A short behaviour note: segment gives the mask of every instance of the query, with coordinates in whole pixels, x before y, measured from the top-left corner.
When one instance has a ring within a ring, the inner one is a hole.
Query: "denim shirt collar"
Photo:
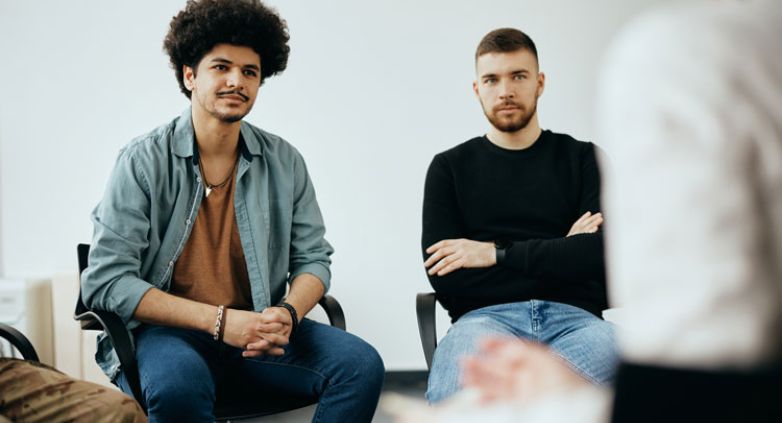
[[[177,120],[173,135],[172,148],[172,152],[179,157],[184,158],[193,157],[193,163],[198,163],[198,151],[192,121],[192,107],[187,107]],[[252,161],[253,156],[262,156],[262,143],[246,122],[242,121],[240,129],[240,137],[239,144],[242,155],[247,162]]]

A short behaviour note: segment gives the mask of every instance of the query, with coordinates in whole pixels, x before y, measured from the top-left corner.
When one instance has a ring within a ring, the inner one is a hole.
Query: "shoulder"
[[[167,161],[172,152],[172,139],[178,118],[177,118],[166,124],[159,126],[148,132],[132,139],[131,141],[121,148],[119,155],[118,160],[125,160],[134,162],[138,167],[148,163],[153,163],[163,161]]]
[[[472,157],[480,151],[481,151],[481,145],[485,139],[484,137],[475,137],[473,138],[435,155],[433,162],[442,164],[449,163],[459,163]]]
[[[293,163],[303,160],[301,153],[290,143],[280,136],[260,128],[247,122],[243,122],[243,135],[245,135],[245,141],[251,150],[256,148],[265,156],[267,160]]]
[[[546,137],[546,141],[551,143],[559,150],[565,151],[569,154],[579,157],[590,154],[594,155],[596,147],[592,142],[579,140],[567,134],[554,132],[549,130],[544,130],[544,136]]]

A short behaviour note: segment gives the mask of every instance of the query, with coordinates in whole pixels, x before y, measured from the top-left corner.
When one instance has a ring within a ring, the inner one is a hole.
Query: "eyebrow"
[[[509,72],[510,75],[527,74],[532,73],[528,70],[524,69],[519,69],[521,70],[516,70]],[[493,73],[489,73],[480,76],[480,79],[484,79],[494,77],[495,79],[498,75]]]
[[[214,63],[233,64],[233,62],[227,59],[219,57],[212,59],[211,62]],[[248,69],[260,70],[260,66],[253,64],[249,64],[247,65],[243,65],[242,68],[246,69],[250,68]]]

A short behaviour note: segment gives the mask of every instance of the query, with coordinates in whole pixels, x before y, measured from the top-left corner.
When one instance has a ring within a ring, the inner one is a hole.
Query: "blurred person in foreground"
[[[610,50],[601,79],[598,102],[598,122],[611,164],[605,162],[605,212],[613,224],[606,232],[609,288],[613,302],[622,305],[618,328],[623,359],[613,392],[586,384],[544,346],[516,340],[486,339],[477,355],[463,361],[465,394],[434,411],[419,407],[408,409],[404,421],[524,421],[546,422],[741,421],[782,421],[782,410],[776,393],[782,384],[782,80],[782,56],[777,45],[782,38],[782,5],[774,1],[701,1],[674,5],[644,15],[625,29]]]

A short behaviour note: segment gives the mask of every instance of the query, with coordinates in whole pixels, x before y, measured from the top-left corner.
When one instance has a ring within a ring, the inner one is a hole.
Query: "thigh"
[[[463,316],[452,325],[446,334],[440,341],[435,350],[429,376],[428,386],[426,395],[428,400],[433,403],[441,401],[459,390],[461,385],[461,371],[459,363],[461,358],[476,353],[480,341],[484,338],[494,336],[519,337],[529,338],[530,334],[524,326],[529,326],[525,322],[523,307],[523,303],[515,303],[487,307],[471,311]]]
[[[560,303],[549,303],[541,314],[545,317],[540,329],[541,341],[547,344],[573,368],[585,378],[596,384],[607,384],[613,381],[618,361],[618,348],[616,342],[615,329],[612,323],[606,321],[580,308]]]
[[[356,374],[368,380],[382,380],[384,369],[379,355],[373,347],[358,337],[343,330],[305,318],[300,322],[296,334],[285,348],[285,354],[279,357],[265,356],[254,358],[242,358],[238,350],[231,362],[224,367],[225,373],[220,382],[221,387],[240,386],[245,392],[254,391],[258,393],[271,392],[278,394],[288,394],[318,398],[329,385]]]
[[[527,339],[534,339],[529,316],[529,307],[526,302],[504,304],[486,307],[474,310],[464,315],[451,326],[445,336],[441,339],[436,348],[433,360],[433,368],[437,365],[436,361],[450,363],[462,356],[475,353],[481,339],[493,336],[500,336],[517,337]]]
[[[205,405],[214,403],[215,389],[213,363],[222,345],[213,341],[209,334],[178,328],[146,325],[135,333],[136,356],[142,393],[146,404],[149,408],[154,408],[157,403],[166,404],[173,409],[179,407],[179,403],[186,404],[200,403]],[[128,393],[126,380],[121,373],[118,383]]]

